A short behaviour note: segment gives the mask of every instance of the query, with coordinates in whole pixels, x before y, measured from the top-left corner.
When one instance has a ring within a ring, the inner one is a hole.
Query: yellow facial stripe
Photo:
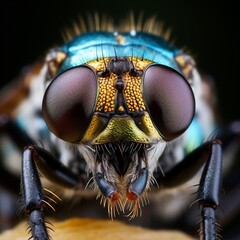
[[[96,114],[94,114],[90,124],[84,136],[81,141],[81,143],[86,143],[84,144],[92,143],[93,139],[99,135],[104,129],[107,126],[104,123],[104,119],[99,116]]]

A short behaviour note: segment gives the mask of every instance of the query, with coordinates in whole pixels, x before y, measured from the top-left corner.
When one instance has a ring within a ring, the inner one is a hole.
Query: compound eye
[[[73,68],[62,73],[53,80],[48,87],[45,93],[42,106],[43,116],[49,129],[58,137],[69,142],[75,142],[80,141],[88,127],[94,111],[97,92],[97,81],[96,76],[93,70],[86,66],[82,66]]]
[[[189,84],[184,77],[174,70],[168,67],[160,65],[150,65],[146,70],[143,79],[143,88],[145,103],[150,115],[153,122],[158,131],[161,135],[166,141],[172,140],[180,135],[187,129],[191,122],[194,115],[195,109],[195,102],[193,93],[191,88]]]

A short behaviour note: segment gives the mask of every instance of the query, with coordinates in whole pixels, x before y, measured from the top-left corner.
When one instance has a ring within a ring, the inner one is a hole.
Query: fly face
[[[100,34],[96,35],[93,43],[85,42],[90,46],[81,49],[81,45],[75,43],[85,39],[78,39],[63,47],[64,51],[68,47],[68,54],[60,61],[56,76],[51,82],[46,90],[43,100],[43,116],[50,130],[59,138],[79,146],[91,146],[91,157],[87,162],[89,170],[94,175],[94,182],[99,192],[103,205],[108,204],[109,215],[114,216],[116,211],[123,211],[127,206],[130,210],[129,216],[134,217],[140,213],[140,206],[145,204],[147,200],[146,195],[147,191],[154,180],[153,173],[157,166],[157,162],[165,147],[167,142],[174,139],[183,133],[191,123],[195,109],[194,97],[190,85],[180,73],[173,69],[177,62],[163,54],[162,58],[166,64],[153,61],[153,57],[149,58],[140,57],[141,47],[133,43],[134,38],[140,43],[139,39],[125,33],[125,38],[132,38],[131,43],[127,42],[125,48],[123,38],[120,42],[118,37],[114,36],[115,42],[104,44],[104,36],[106,42],[113,37],[102,32],[102,40]],[[82,62],[81,57],[88,50],[89,61]],[[102,58],[97,55],[98,49],[101,49]],[[114,49],[114,54],[109,50],[110,46]],[[145,51],[145,55],[149,54],[150,49]],[[100,48],[96,42],[101,41]],[[88,39],[92,34],[84,36]],[[90,55],[95,53],[95,57]]]

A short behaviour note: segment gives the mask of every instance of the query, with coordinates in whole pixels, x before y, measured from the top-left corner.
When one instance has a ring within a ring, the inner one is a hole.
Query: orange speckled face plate
[[[96,107],[96,112],[105,112],[105,113],[114,111],[114,102],[116,95],[117,89],[116,91],[115,85],[118,79],[116,74],[110,72],[110,75],[105,77],[98,77],[98,95]],[[124,83],[124,94],[126,101],[128,109],[131,112],[142,111],[146,110],[143,99],[142,90],[142,76],[132,76],[127,72],[123,74],[122,79]],[[86,64],[94,68],[97,72],[104,71],[109,62],[111,58],[103,58],[105,59],[100,59],[89,62]],[[148,65],[152,63],[150,60],[129,57],[129,61],[133,63],[135,69],[138,70],[143,71]],[[121,111],[121,107],[119,110]]]

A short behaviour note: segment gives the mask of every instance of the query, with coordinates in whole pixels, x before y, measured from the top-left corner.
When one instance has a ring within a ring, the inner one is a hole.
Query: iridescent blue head
[[[110,32],[98,32],[86,33],[82,35],[76,37],[71,41],[63,45],[59,50],[63,52],[68,56],[62,64],[59,70],[59,73],[68,69],[72,67],[78,66],[90,61],[101,58],[116,57],[130,57],[132,56],[140,58],[147,59],[153,62],[167,66],[179,71],[181,71],[175,60],[175,57],[180,54],[180,51],[174,46],[167,41],[160,37],[155,36],[147,33],[131,31],[127,33]]]

